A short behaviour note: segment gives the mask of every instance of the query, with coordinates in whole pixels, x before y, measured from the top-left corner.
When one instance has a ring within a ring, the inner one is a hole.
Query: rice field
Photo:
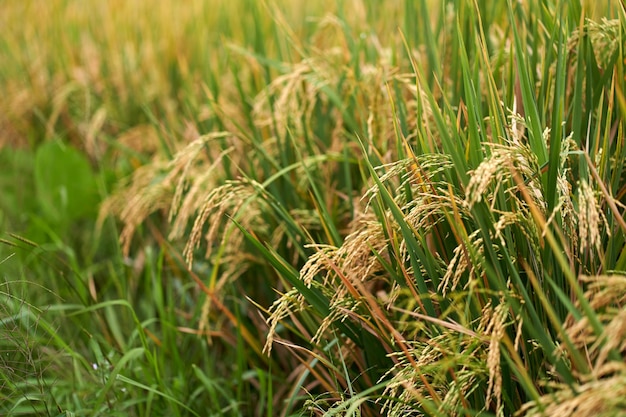
[[[0,1],[0,416],[619,416],[626,410],[626,192],[624,118],[626,8],[619,1],[353,0],[109,1]]]

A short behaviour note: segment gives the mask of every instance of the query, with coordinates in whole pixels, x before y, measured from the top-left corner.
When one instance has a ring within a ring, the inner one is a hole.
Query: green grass
[[[1,4],[0,77],[0,232],[0,415],[346,416],[509,416],[620,415],[626,407],[624,305],[626,294],[624,96],[624,9],[620,2],[516,1],[274,1],[162,2],[118,1],[101,3],[58,0],[47,2],[8,2]]]

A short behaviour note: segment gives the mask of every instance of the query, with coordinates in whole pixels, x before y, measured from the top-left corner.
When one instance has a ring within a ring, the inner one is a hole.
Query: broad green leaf
[[[41,145],[36,152],[35,167],[35,184],[42,210],[49,221],[56,223],[64,223],[93,215],[97,212],[98,198],[96,179],[87,159],[77,150],[56,140]]]

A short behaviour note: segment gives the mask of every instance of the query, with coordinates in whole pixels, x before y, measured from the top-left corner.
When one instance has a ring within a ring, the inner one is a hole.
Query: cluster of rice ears
[[[276,62],[249,50],[235,49],[247,63],[250,59],[274,77],[248,105],[244,121],[215,104],[227,129],[199,137],[168,160],[138,168],[127,188],[108,201],[104,211],[117,213],[124,222],[123,242],[128,251],[136,228],[158,209],[166,211],[170,219],[169,239],[186,241],[184,256],[191,271],[201,259],[211,265],[200,329],[213,327],[216,296],[233,283],[263,308],[276,290],[279,295],[268,310],[267,337],[263,352],[272,356],[292,387],[284,413],[303,397],[312,415],[611,415],[624,408],[626,331],[626,245],[624,161],[624,14],[621,8],[617,19],[589,20],[576,2],[504,3],[495,9],[480,2],[457,1],[442,7],[432,21],[386,39],[386,48],[374,31],[356,34],[341,13],[321,19],[309,45],[301,45],[276,14],[277,25],[296,51],[298,59]],[[413,17],[426,10],[426,2],[406,2],[403,12]],[[252,339],[264,334],[262,325]]]
[[[19,95],[23,85],[6,86],[14,99],[0,121],[11,128],[13,141],[29,140],[15,120],[31,121],[46,113],[43,134],[65,128],[94,159],[125,154],[133,174],[103,205],[100,222],[113,213],[122,222],[121,241],[124,254],[137,257],[146,236],[165,247],[164,262],[181,277],[193,279],[198,288],[198,334],[247,345],[249,366],[271,371],[272,410],[288,415],[303,407],[312,415],[530,415],[614,415],[626,406],[626,310],[626,224],[621,213],[626,209],[624,100],[624,9],[617,7],[592,20],[579,2],[393,1],[381,6],[357,0],[319,7],[332,12],[303,27],[293,27],[295,6],[250,4],[249,25],[232,20],[221,24],[233,45],[209,37],[210,30],[189,24],[163,44],[150,28],[116,38],[115,24],[103,25],[104,40],[93,41],[123,51],[117,63],[86,39],[75,63],[45,57],[29,62],[26,80],[42,97]],[[193,15],[213,16],[205,2],[195,1],[178,16],[183,23]],[[179,50],[186,36],[206,36],[206,42],[190,43],[197,48],[220,48],[221,53]],[[166,79],[149,64],[163,56],[174,62]],[[125,14],[154,13],[158,21],[177,18],[157,7]],[[71,114],[70,100],[84,100],[89,106],[85,114]],[[138,48],[147,35],[154,49]],[[4,51],[29,45],[4,43]],[[32,109],[51,105],[49,111],[29,113]],[[86,13],[77,2],[75,14]]]

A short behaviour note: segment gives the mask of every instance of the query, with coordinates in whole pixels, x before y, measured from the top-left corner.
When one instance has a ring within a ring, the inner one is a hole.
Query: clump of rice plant
[[[621,162],[605,157],[605,149],[622,153],[619,114],[619,48],[598,60],[596,53],[621,26],[618,20],[569,25],[568,21],[583,14],[557,8],[549,21],[537,21],[522,9],[504,11],[511,21],[499,30],[509,32],[508,41],[491,47],[480,24],[484,9],[459,2],[453,5],[467,13],[469,37],[462,33],[459,19],[450,22],[452,35],[433,33],[425,55],[415,54],[406,40],[411,72],[382,70],[375,92],[364,97],[365,116],[352,120],[364,112],[340,112],[335,120],[344,147],[339,156],[354,151],[362,158],[338,160],[358,168],[359,177],[346,177],[353,220],[342,226],[333,215],[333,195],[324,194],[324,171],[309,159],[315,144],[307,138],[307,109],[315,108],[320,100],[331,100],[339,109],[350,104],[351,70],[337,63],[332,68],[344,80],[340,90],[322,63],[310,71],[300,65],[270,85],[262,99],[274,104],[276,115],[262,122],[276,138],[285,137],[286,146],[277,156],[296,158],[263,184],[245,174],[227,187],[235,191],[248,187],[251,193],[232,192],[215,207],[229,206],[231,220],[223,221],[223,209],[199,216],[192,233],[208,221],[207,243],[215,242],[216,224],[237,226],[258,254],[277,271],[283,293],[270,309],[266,353],[279,346],[288,349],[302,362],[301,381],[312,378],[310,410],[327,414],[444,415],[487,413],[499,415],[550,410],[550,403],[566,386],[574,404],[577,390],[590,391],[589,378],[603,381],[601,366],[591,359],[566,323],[577,321],[610,364],[611,375],[618,371],[623,351],[623,338],[607,341],[606,326],[618,326],[591,302],[589,276],[619,278],[623,236],[619,199]],[[296,184],[308,191],[316,218],[300,223],[281,188],[272,190],[273,183],[300,169]],[[418,60],[452,44],[457,47],[458,79],[426,75]],[[526,56],[527,42],[535,42],[533,55]],[[606,301],[619,310],[619,296]],[[534,98],[541,93],[549,93],[544,103]],[[278,150],[264,148],[262,159]],[[247,216],[247,207],[255,207],[253,220]],[[267,228],[268,221],[286,228]],[[310,231],[321,230],[322,241]],[[385,101],[371,102],[383,93]],[[607,260],[606,245],[614,252]],[[296,78],[302,90],[294,90]],[[311,56],[304,65],[316,62]],[[536,26],[552,28],[541,32]]]

